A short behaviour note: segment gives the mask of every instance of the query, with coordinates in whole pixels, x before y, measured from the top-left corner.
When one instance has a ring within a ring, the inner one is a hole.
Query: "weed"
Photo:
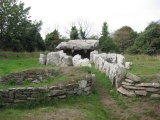
[[[12,85],[10,86],[15,85],[16,85],[17,79],[12,79],[8,80],[8,85]]]

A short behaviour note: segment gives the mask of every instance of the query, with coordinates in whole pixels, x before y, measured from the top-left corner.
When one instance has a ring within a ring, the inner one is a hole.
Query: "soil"
[[[85,120],[85,113],[83,113],[80,111],[76,109],[59,109],[61,110],[57,110],[53,112],[41,112],[36,115],[38,116],[33,116],[33,114],[29,114],[24,117],[25,120]]]

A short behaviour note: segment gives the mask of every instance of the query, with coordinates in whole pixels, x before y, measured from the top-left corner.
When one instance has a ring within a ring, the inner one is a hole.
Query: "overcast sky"
[[[132,27],[135,31],[139,32],[143,31],[148,24],[152,21],[156,21],[160,19],[160,0],[20,0],[24,2],[26,7],[32,6],[31,7],[30,13],[32,21],[33,20],[42,20],[43,24],[41,32],[43,39],[45,35],[48,30],[52,30],[58,26],[59,31],[62,35],[66,35],[65,30],[69,25],[71,23],[79,18],[82,18],[93,24],[93,29],[96,33],[100,33],[101,31],[103,22],[107,22],[107,23],[109,27],[109,32],[113,33],[116,30],[126,25]]]

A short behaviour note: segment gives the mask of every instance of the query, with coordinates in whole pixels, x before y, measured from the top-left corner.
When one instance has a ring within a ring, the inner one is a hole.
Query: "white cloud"
[[[49,27],[52,28],[59,24],[59,28],[61,33],[64,34],[64,27],[69,25],[69,23],[81,17],[84,19],[88,20],[90,22],[94,23],[94,28],[95,30],[100,32],[101,31],[101,27],[104,21],[108,22],[109,27],[109,31],[112,32],[121,27],[125,25],[127,25],[131,27],[135,30],[139,32],[144,30],[144,29],[148,24],[149,22],[158,20],[160,15],[160,6],[159,8],[160,3],[159,0],[22,0],[25,4],[27,6],[31,6],[30,15],[31,15],[33,20],[37,19],[38,20],[42,20],[43,22],[42,30],[41,32],[44,38],[44,33],[45,29]]]

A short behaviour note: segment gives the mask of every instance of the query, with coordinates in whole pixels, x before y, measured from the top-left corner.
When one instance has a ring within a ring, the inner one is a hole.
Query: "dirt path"
[[[101,96],[101,101],[104,105],[106,108],[110,108],[115,115],[115,117],[116,115],[118,119],[119,117],[119,120],[127,119],[128,117],[128,113],[127,115],[126,111],[121,108],[120,107],[114,99],[107,93],[106,89],[103,88],[99,90],[100,98]]]
[[[101,99],[102,104],[108,109],[110,109],[116,117],[120,120],[132,120],[130,119],[137,120],[160,120],[160,101],[156,102],[155,102],[151,100],[152,101],[146,101],[148,100],[141,102],[143,101],[130,102],[132,101],[127,101],[127,103],[126,103],[128,108],[127,109],[123,109],[120,105],[118,105],[117,101],[116,101],[107,93],[106,89],[102,88],[99,91],[99,92]],[[125,100],[125,97],[124,98]]]

